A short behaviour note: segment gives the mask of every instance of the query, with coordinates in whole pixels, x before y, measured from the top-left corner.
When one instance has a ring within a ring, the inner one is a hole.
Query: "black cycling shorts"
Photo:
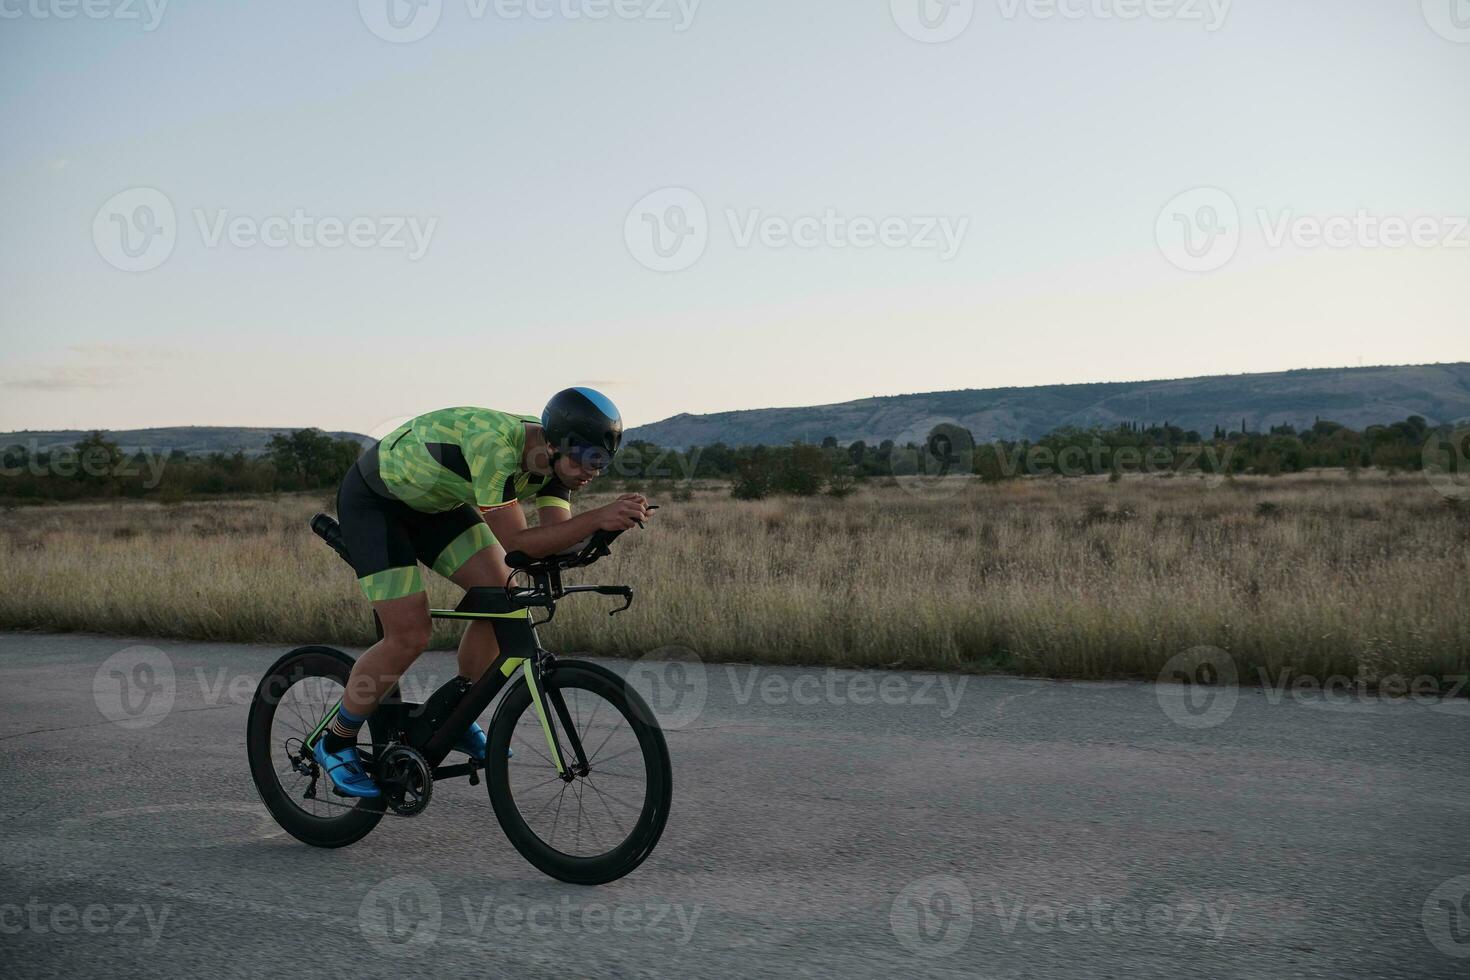
[[[337,512],[344,543],[361,587],[368,600],[377,601],[399,598],[425,591],[419,565],[420,561],[447,578],[464,565],[473,555],[497,542],[476,508],[468,504],[440,513],[418,512],[403,502],[373,491],[357,465],[351,466],[338,491]]]

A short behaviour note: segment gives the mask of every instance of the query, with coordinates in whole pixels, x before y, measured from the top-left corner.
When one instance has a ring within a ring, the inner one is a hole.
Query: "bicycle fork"
[[[560,778],[569,782],[578,776],[587,776],[589,768],[580,736],[573,723],[560,690],[544,684],[544,674],[531,657],[522,664],[522,671],[530,692],[531,700],[546,739],[552,762]],[[566,736],[572,755],[570,767],[559,737],[557,723]],[[553,715],[558,723],[552,722]]]

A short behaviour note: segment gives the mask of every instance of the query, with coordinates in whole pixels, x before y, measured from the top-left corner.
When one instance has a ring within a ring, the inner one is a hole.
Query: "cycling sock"
[[[356,716],[339,706],[337,713],[330,723],[324,735],[325,747],[328,752],[336,752],[348,746],[356,744],[359,731],[366,720],[366,716]]]

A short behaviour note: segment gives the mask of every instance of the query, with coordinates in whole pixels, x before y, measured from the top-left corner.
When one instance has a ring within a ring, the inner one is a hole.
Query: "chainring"
[[[394,744],[385,751],[379,761],[377,779],[384,792],[388,809],[401,816],[412,817],[424,811],[431,800],[433,781],[432,769],[423,755],[409,746]]]

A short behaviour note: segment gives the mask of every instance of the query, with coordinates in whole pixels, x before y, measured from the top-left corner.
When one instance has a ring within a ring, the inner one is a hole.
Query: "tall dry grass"
[[[1152,677],[1173,654],[1201,644],[1230,650],[1244,672],[1290,670],[1315,676],[1452,675],[1470,670],[1470,506],[1452,507],[1416,476],[1322,474],[1237,480],[1215,488],[1198,479],[1036,480],[865,488],[849,499],[778,499],[742,504],[716,488],[664,506],[651,530],[626,534],[614,556],[576,578],[635,585],[639,598],[632,611],[609,620],[607,600],[584,596],[565,602],[542,638],[553,648],[632,657],[670,645],[688,646],[704,659],[952,669],[996,669],[1075,678]],[[74,505],[4,511],[0,526],[8,557],[0,569],[0,626],[218,640],[363,644],[372,641],[370,618],[347,567],[306,529],[320,498],[293,497],[220,503]],[[457,590],[435,580],[435,605],[453,605]],[[451,644],[456,630],[444,625],[436,639]]]

